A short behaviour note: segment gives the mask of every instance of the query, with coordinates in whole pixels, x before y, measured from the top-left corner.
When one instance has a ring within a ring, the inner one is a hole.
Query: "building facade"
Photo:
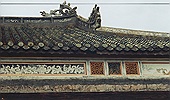
[[[86,19],[78,15],[76,11],[77,7],[71,7],[69,3],[64,2],[63,4],[60,4],[60,8],[56,10],[52,10],[48,13],[44,11],[40,12],[43,17],[0,17],[0,89],[1,89],[0,93],[47,93],[78,92],[87,93],[96,92],[101,93],[114,92],[112,93],[121,92],[143,91],[146,92],[150,91],[154,92],[161,92],[167,94],[170,88],[169,80],[170,70],[169,58],[170,54],[170,50],[169,33],[134,30],[105,27],[101,27],[101,17],[99,8],[96,4],[89,18]],[[167,95],[163,98],[168,98]]]

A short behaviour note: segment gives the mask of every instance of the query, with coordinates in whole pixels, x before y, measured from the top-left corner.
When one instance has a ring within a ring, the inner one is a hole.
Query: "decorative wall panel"
[[[46,64],[40,63],[13,63],[15,64],[11,63],[0,63],[0,75],[5,74],[37,74],[35,75],[42,74],[54,74],[52,75],[57,74],[86,74],[85,65],[85,63],[44,63]]]
[[[92,75],[100,75],[104,74],[104,62],[90,62],[91,72]]]
[[[113,75],[111,74],[116,75],[120,75],[121,73],[121,63],[119,62],[108,62],[109,74],[109,75]]]
[[[138,62],[125,62],[126,74],[139,74]]]
[[[155,75],[153,76],[158,75],[170,75],[170,63],[168,62],[142,62],[143,75]]]

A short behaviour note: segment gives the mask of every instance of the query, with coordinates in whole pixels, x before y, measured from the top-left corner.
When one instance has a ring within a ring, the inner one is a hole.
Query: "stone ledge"
[[[0,80],[0,93],[33,93],[60,92],[119,92],[138,91],[170,91],[170,80],[168,79],[148,79],[142,80],[138,79],[47,79],[41,80],[35,79],[29,80],[19,79],[17,80]]]
[[[34,86],[29,85],[25,86],[24,85],[18,86],[0,86],[0,93],[37,93],[54,92],[121,92],[138,91],[170,91],[170,85],[166,84],[165,85],[161,84],[151,84],[147,85],[141,84],[133,85],[135,84],[127,85],[111,85],[103,84],[101,85],[59,85],[53,86],[49,85],[37,86],[32,85]]]

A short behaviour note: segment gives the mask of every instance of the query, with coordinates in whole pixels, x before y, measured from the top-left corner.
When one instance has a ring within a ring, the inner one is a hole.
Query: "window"
[[[139,74],[138,62],[125,62],[126,74]]]
[[[120,75],[121,73],[121,63],[119,62],[108,62],[109,75]]]
[[[104,75],[104,62],[90,62],[91,72],[92,75]]]

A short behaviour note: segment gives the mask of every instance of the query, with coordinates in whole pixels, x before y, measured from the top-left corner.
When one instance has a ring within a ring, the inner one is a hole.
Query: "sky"
[[[78,15],[80,15],[83,17],[88,18],[94,6],[94,4],[98,4],[99,8],[100,6],[100,11],[102,19],[102,26],[108,27],[121,28],[137,30],[155,31],[160,32],[170,32],[170,0],[67,0],[67,2],[71,3],[72,8],[73,7],[77,6],[78,7],[77,11]],[[41,16],[39,12],[44,10],[44,11],[48,12],[53,9],[58,9],[61,2],[62,4],[64,0],[12,0],[0,0],[0,16],[27,16],[31,17],[32,16],[36,16],[40,17]]]

